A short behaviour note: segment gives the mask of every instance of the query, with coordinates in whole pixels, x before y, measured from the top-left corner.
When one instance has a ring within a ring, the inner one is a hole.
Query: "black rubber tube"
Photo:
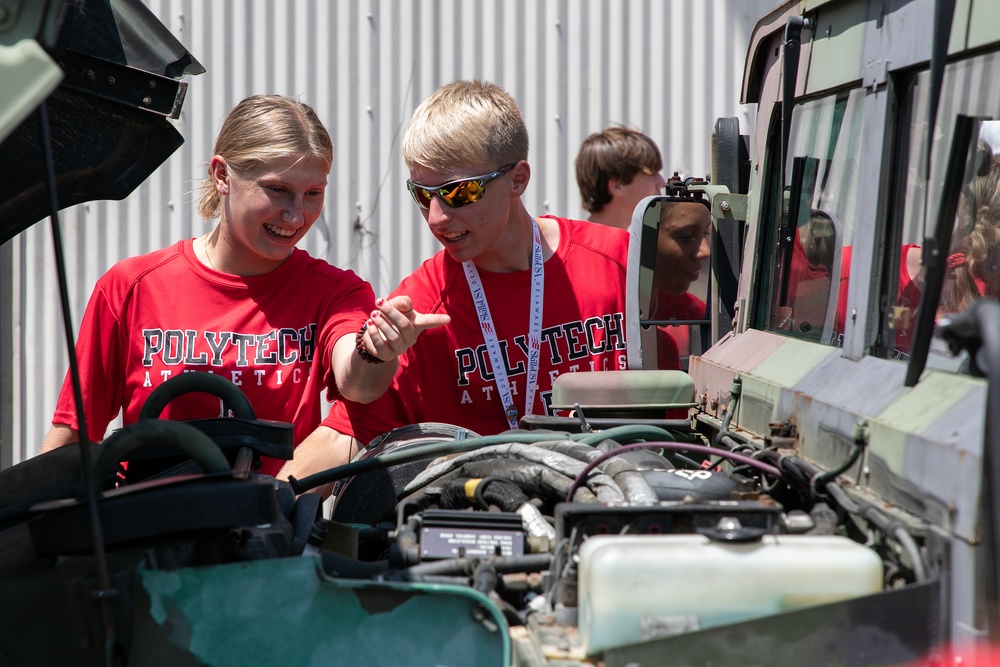
[[[163,420],[145,420],[134,423],[116,431],[103,441],[94,464],[94,479],[101,480],[115,473],[118,463],[128,457],[131,453],[146,447],[168,446],[188,455],[201,466],[206,473],[230,473],[229,463],[219,447],[206,435],[191,425],[179,421]]]
[[[551,568],[552,556],[548,554],[527,554],[519,556],[502,556],[485,559],[465,558],[459,558],[424,562],[401,571],[400,574],[417,576],[432,575],[471,575],[481,563],[488,563],[497,573],[530,572],[539,572]]]
[[[154,389],[144,403],[140,412],[139,420],[147,420],[158,419],[164,408],[174,399],[184,394],[202,392],[211,394],[222,400],[225,407],[232,411],[237,418],[252,420],[256,418],[253,408],[246,396],[235,384],[216,374],[203,372],[190,372],[175,376]]]

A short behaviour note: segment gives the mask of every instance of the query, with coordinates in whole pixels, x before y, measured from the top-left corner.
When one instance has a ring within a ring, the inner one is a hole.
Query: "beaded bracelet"
[[[385,361],[367,351],[364,342],[364,336],[367,326],[367,322],[362,324],[362,325],[356,336],[356,352],[365,362],[373,364],[380,364]]]

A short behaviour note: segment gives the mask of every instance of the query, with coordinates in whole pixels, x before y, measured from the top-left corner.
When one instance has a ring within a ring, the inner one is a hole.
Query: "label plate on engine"
[[[421,558],[444,558],[506,556],[518,556],[524,554],[524,534],[520,531],[490,530],[475,530],[453,527],[424,527],[421,533]]]

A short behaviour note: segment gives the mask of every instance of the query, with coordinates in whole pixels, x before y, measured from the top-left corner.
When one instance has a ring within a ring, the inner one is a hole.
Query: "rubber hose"
[[[484,561],[481,559],[458,558],[426,562],[411,566],[402,572],[415,576],[436,575],[467,575],[474,571],[474,568]],[[528,554],[530,555],[493,557],[487,561],[498,574],[518,572],[541,572],[549,569],[553,558],[547,554]]]
[[[494,458],[466,462],[457,469],[445,473],[429,482],[435,486],[447,483],[457,478],[482,477],[492,476],[513,483],[530,497],[549,498],[556,501],[563,499],[572,484],[574,478],[563,474],[543,465],[521,460]],[[422,487],[402,497],[398,503],[413,502],[423,505],[421,498],[425,495],[423,490],[427,486]],[[590,502],[596,501],[596,497],[590,489],[584,489]]]
[[[529,502],[528,496],[524,493],[515,484],[497,477],[487,477],[480,480],[476,488],[476,495],[488,505],[494,505],[504,512],[515,512],[525,503]]]
[[[627,444],[638,440],[675,441],[674,435],[665,429],[649,425],[629,425],[615,427],[594,433],[582,434],[577,438],[572,438],[583,444],[596,445],[607,439],[615,440],[621,444]]]
[[[646,425],[618,426],[595,434],[576,434],[548,432],[535,433],[517,430],[496,435],[434,443],[386,453],[371,458],[349,463],[299,479],[291,475],[288,480],[297,494],[355,475],[400,464],[466,452],[494,445],[514,442],[531,443],[570,439],[586,444],[595,444],[607,438],[624,440],[650,438],[674,441],[673,435],[664,429]]]
[[[514,431],[491,436],[484,436],[431,443],[388,452],[366,459],[355,461],[299,479],[291,475],[288,480],[297,494],[343,479],[371,471],[402,464],[472,451],[493,445],[514,442],[539,442],[570,437],[569,434],[537,433]]]
[[[429,466],[406,485],[402,493],[411,493],[435,481],[445,474],[471,460],[510,458],[530,461],[574,479],[585,467],[578,461],[562,454],[524,443],[510,443],[480,449],[457,456]],[[625,495],[611,477],[599,473],[588,480],[587,486],[595,494],[600,502],[621,502]]]
[[[494,592],[498,581],[498,575],[495,569],[489,563],[480,563],[476,568],[473,577],[473,588],[478,591],[484,594],[488,594]]]
[[[658,501],[658,497],[643,474],[627,458],[615,456],[610,458],[599,466],[602,472],[615,480],[622,492],[625,502],[634,503],[652,503]],[[558,452],[582,462],[588,463],[595,458],[602,456],[603,452],[593,446],[568,442],[554,442],[552,443],[539,443],[535,446]],[[601,441],[610,442],[615,449],[620,444],[612,440]]]
[[[154,389],[144,402],[138,420],[157,419],[166,405],[176,398],[185,394],[202,392],[211,394],[222,400],[224,405],[233,411],[235,417],[242,419],[255,420],[255,414],[251,404],[246,396],[235,384],[216,374],[204,372],[190,372],[174,376]]]
[[[831,483],[826,487],[829,494],[848,511],[868,520],[879,528],[903,547],[910,557],[915,577],[918,582],[926,581],[928,577],[926,566],[918,545],[903,524],[890,519],[878,508],[868,503],[856,503],[837,484]]]
[[[415,518],[411,518],[408,522],[397,530],[395,540],[390,544],[389,553],[389,565],[395,568],[407,567],[420,562],[419,538],[417,532],[418,526]]]
[[[370,562],[372,563],[358,561],[336,553],[325,550],[320,550],[320,559],[324,573],[331,577],[349,579],[374,579],[388,570],[388,564],[384,561]]]
[[[572,482],[572,478],[535,463],[509,459],[492,459],[466,462],[459,470],[471,477],[486,477],[493,476],[511,483],[517,487],[529,497],[560,497]]]
[[[119,462],[126,459],[130,454],[148,447],[156,447],[167,446],[191,457],[209,474],[227,473],[231,471],[228,461],[218,446],[206,435],[191,425],[179,421],[161,420],[146,420],[136,422],[115,431],[101,443],[94,465],[94,479],[101,480],[115,473]]]

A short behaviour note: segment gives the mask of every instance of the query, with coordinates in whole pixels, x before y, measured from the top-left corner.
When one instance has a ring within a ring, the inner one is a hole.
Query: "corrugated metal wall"
[[[266,92],[297,96],[315,107],[335,138],[335,159],[325,211],[302,247],[334,264],[354,269],[383,295],[438,248],[403,186],[407,175],[398,151],[401,130],[413,109],[436,87],[459,77],[493,80],[511,92],[521,105],[532,142],[529,160],[534,174],[524,201],[531,212],[584,217],[571,165],[584,136],[613,123],[641,129],[661,145],[667,174],[704,175],[710,171],[710,136],[717,116],[739,116],[745,132],[749,130],[748,113],[738,102],[746,48],[754,20],[776,5],[776,0],[328,0],[148,0],[149,7],[208,70],[192,79],[178,127],[187,142],[147,182],[123,202],[92,202],[61,213],[75,331],[95,280],[118,259],[146,252],[201,233],[206,227],[195,211],[194,195],[224,113],[245,95]],[[34,455],[44,437],[68,361],[52,263],[51,236],[47,220],[11,241],[11,327],[0,332],[11,351],[11,386],[0,388],[0,465],[9,465]]]

